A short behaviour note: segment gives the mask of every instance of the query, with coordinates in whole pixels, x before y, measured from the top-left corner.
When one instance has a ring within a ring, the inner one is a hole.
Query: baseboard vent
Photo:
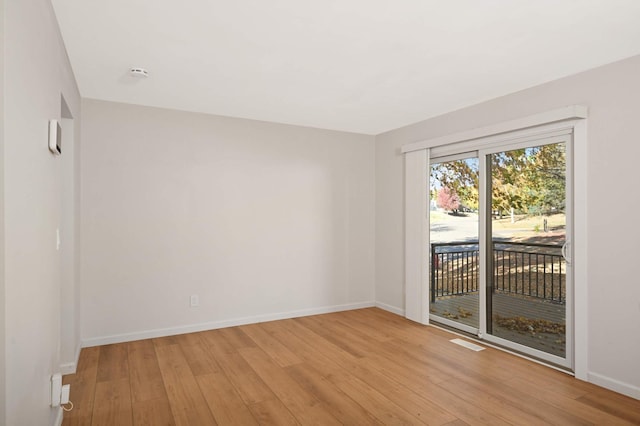
[[[477,352],[478,351],[484,350],[485,348],[481,346],[475,344],[458,338],[450,340],[450,342],[451,342]]]

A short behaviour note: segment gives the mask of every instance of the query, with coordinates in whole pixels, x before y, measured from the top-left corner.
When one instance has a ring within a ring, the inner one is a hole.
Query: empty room
[[[640,126],[640,2],[634,0],[330,1],[0,0],[0,426],[257,424],[640,425],[640,281],[636,271],[640,228],[633,223],[640,209],[637,193]]]

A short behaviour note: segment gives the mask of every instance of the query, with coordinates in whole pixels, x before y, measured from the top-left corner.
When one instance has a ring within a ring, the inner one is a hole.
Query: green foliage
[[[492,211],[507,212],[512,208],[518,213],[541,214],[559,213],[564,210],[566,193],[565,188],[566,156],[566,144],[559,143],[496,153],[490,156]],[[470,159],[434,164],[431,168],[431,181],[457,195],[462,205],[472,209],[478,209],[478,160]],[[432,187],[431,198],[436,199],[439,190]]]
[[[469,160],[459,160],[450,162],[434,164],[431,168],[431,182],[439,182],[440,187],[447,188],[452,193],[457,195],[459,202],[464,206],[471,209],[478,209],[479,198],[478,191],[478,164],[477,159],[471,159]],[[431,188],[431,199],[437,199],[438,193],[437,189]]]
[[[543,213],[557,212],[564,210],[566,194],[565,186],[566,186],[566,144],[553,144],[535,148],[532,154],[533,161],[528,171],[528,181],[531,182],[531,188],[533,192],[529,202],[529,206],[539,206]]]
[[[520,149],[491,155],[492,196],[492,209],[500,211],[509,211],[512,207],[517,211],[521,211],[527,204],[527,200],[533,194],[535,190],[527,185],[526,171],[530,163],[525,149]]]

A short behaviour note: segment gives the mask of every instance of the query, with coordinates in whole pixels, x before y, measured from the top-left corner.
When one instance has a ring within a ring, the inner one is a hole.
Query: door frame
[[[588,243],[587,228],[587,106],[573,105],[530,116],[468,131],[402,145],[401,151],[405,157],[405,317],[424,324],[429,324],[428,308],[429,286],[429,262],[424,262],[429,242],[429,220],[426,199],[428,192],[428,178],[427,171],[430,153],[435,157],[457,152],[472,151],[474,146],[484,142],[533,137],[537,134],[548,134],[551,130],[570,129],[573,135],[573,163],[572,167],[573,197],[573,252],[572,261],[574,277],[573,335],[573,363],[575,377],[588,381],[587,291],[588,287],[587,264]]]
[[[574,371],[574,292],[575,284],[573,278],[572,252],[573,230],[573,131],[569,129],[563,134],[559,136],[558,131],[550,131],[548,135],[539,134],[535,139],[516,140],[510,144],[507,140],[502,143],[489,145],[478,150],[479,166],[479,205],[479,245],[482,270],[479,277],[479,293],[480,304],[479,308],[480,326],[478,336],[487,342],[494,343],[570,370]],[[488,185],[492,178],[488,169],[488,156],[500,152],[537,146],[554,144],[555,143],[566,143],[565,166],[565,191],[566,236],[568,259],[566,263],[565,340],[565,359],[561,357],[496,336],[487,332],[488,326],[487,310],[488,286],[487,282],[489,271],[493,271],[491,263],[493,257],[492,248],[492,235],[488,235],[491,218],[492,202]]]

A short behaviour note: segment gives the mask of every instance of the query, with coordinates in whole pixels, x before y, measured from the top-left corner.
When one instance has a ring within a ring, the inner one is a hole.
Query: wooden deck
[[[64,376],[64,383],[70,383],[74,410],[64,413],[63,425],[99,425],[136,426],[183,425],[191,426],[276,424],[281,425],[317,424],[376,425],[390,424],[473,425],[640,425],[640,402],[579,380],[560,372],[492,348],[475,352],[449,342],[457,336],[433,327],[426,327],[376,308],[370,308],[126,343],[86,348],[81,351],[77,374]]]
[[[493,294],[493,314],[505,318],[522,317],[532,319],[540,319],[559,324],[565,324],[565,306],[535,298],[516,295],[502,294]],[[479,323],[479,297],[476,293],[463,295],[438,298],[435,303],[430,303],[430,313],[477,328]],[[518,332],[499,326],[494,322],[493,334],[497,336],[540,350],[563,357],[565,356],[565,335],[545,333]]]

